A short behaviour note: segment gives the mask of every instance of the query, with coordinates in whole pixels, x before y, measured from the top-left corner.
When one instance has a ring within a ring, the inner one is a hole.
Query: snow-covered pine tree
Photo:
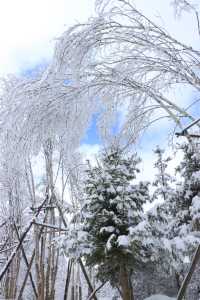
[[[85,187],[86,198],[83,210],[83,215],[85,219],[84,227],[88,234],[88,242],[90,245],[90,253],[86,255],[86,261],[89,266],[97,266],[98,270],[98,277],[102,280],[109,280],[112,285],[121,289],[123,300],[129,300],[134,298],[131,294],[130,276],[137,263],[141,262],[145,254],[145,250],[139,238],[133,239],[130,234],[130,230],[137,226],[143,219],[143,204],[149,199],[148,186],[146,182],[133,183],[139,170],[137,164],[141,161],[135,156],[127,157],[118,149],[113,148],[103,152],[101,160],[97,166],[88,168],[88,176]]]
[[[176,205],[177,209],[176,220],[176,233],[183,241],[185,245],[185,250],[183,244],[183,250],[188,254],[190,254],[190,250],[193,252],[194,247],[198,241],[198,234],[196,234],[200,229],[200,171],[200,149],[199,144],[192,143],[192,144],[186,143],[181,146],[183,151],[184,157],[177,170],[183,178],[183,182],[179,185],[178,194],[176,198]]]
[[[199,145],[186,143],[181,146],[183,153],[183,159],[176,171],[180,172],[181,181],[176,181],[176,188],[173,188],[171,177],[164,172],[163,175],[161,171],[165,171],[167,164],[161,157],[161,152],[157,150],[158,158],[158,162],[154,165],[158,168],[159,172],[157,176],[157,181],[155,181],[157,188],[154,194],[154,198],[163,197],[164,202],[158,205],[152,216],[154,219],[153,223],[157,233],[159,232],[161,239],[163,242],[163,250],[167,252],[167,256],[168,264],[175,272],[178,286],[180,286],[185,267],[185,263],[194,252],[195,247],[199,242],[199,234],[197,233],[200,229],[199,219],[200,215],[200,160]],[[165,188],[163,188],[163,182],[165,182]],[[161,164],[161,160],[164,162]]]
[[[172,219],[172,209],[172,202],[171,200],[174,196],[174,190],[172,186],[172,183],[174,180],[171,175],[167,173],[168,162],[171,161],[169,157],[165,158],[163,150],[157,146],[154,152],[157,156],[157,159],[154,166],[157,170],[153,184],[154,190],[151,200],[154,204],[145,214],[145,220],[142,227],[140,223],[138,226],[138,232],[143,243],[148,249],[151,256],[149,263],[153,262],[156,268],[156,264],[161,269],[167,271],[169,268],[169,253],[166,256],[166,250],[168,253],[170,250],[170,245],[168,240],[169,236],[169,225]]]
[[[158,146],[157,146],[154,152],[157,156],[157,160],[153,166],[157,169],[157,173],[154,180],[153,184],[156,188],[154,192],[152,200],[160,200],[165,201],[169,198],[171,193],[173,194],[174,193],[174,189],[172,186],[173,181],[174,183],[174,179],[167,171],[168,164],[171,159],[170,157],[164,158],[164,153],[165,151]]]
[[[150,222],[151,226],[152,234],[160,238],[167,248],[169,246],[167,241],[171,236],[171,228],[170,226],[173,221],[176,209],[174,199],[176,197],[176,193],[175,186],[172,184],[175,183],[175,179],[167,172],[168,164],[171,159],[170,157],[164,157],[164,152],[158,145],[154,151],[155,155],[156,153],[157,159],[154,166],[157,170],[153,184],[155,188],[152,197],[151,201],[155,203],[154,207],[147,212],[148,221]]]
[[[170,227],[171,231],[171,247],[173,252],[176,256],[177,262],[177,269],[179,270],[179,274],[184,272],[186,265],[194,254],[195,250],[197,246],[200,242],[199,234],[200,226],[199,222],[200,214],[200,149],[199,144],[193,142],[191,143],[185,143],[180,146],[183,152],[183,159],[179,166],[177,170],[182,178],[181,182],[177,185],[176,194],[173,200],[174,208],[174,217]],[[196,295],[197,298],[198,290],[198,286],[195,284],[192,288],[193,292],[192,293]]]
[[[180,213],[179,214],[179,220],[180,218],[179,227],[183,224],[191,225],[191,229],[200,231],[200,225],[199,221],[200,215],[200,148],[198,144],[191,144],[193,145],[187,143],[182,146],[184,157],[178,169],[184,180],[182,187],[181,194],[181,198],[178,204]]]
[[[157,170],[153,184],[155,188],[152,198],[152,201],[156,201],[154,207],[147,212],[147,217],[151,233],[154,240],[154,245],[157,245],[155,252],[157,252],[157,259],[159,260],[159,264],[161,271],[165,270],[166,275],[172,272],[176,278],[177,284],[177,288],[181,287],[180,286],[180,277],[182,269],[182,266],[179,259],[179,250],[175,247],[174,243],[174,239],[176,236],[175,230],[176,222],[176,217],[178,210],[176,203],[179,196],[179,191],[176,187],[176,178],[167,172],[168,164],[172,159],[169,157],[165,157],[165,151],[158,146],[154,151],[157,157],[157,159],[154,166]]]

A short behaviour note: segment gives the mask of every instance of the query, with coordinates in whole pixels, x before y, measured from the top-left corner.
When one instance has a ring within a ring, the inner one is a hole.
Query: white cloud
[[[171,4],[173,0],[153,0],[149,1],[145,0],[134,0],[136,5],[142,12],[153,20],[156,24],[160,24],[165,29],[176,38],[185,43],[198,47],[199,41],[198,28],[196,22],[196,17],[191,13],[186,13],[188,12],[183,13],[181,18],[175,18],[174,8]]]
[[[94,0],[16,0],[0,0],[0,67],[0,75],[11,72],[19,72],[24,69],[33,67],[42,61],[48,61],[52,55],[54,42],[52,41],[59,35],[70,25],[80,22],[86,21],[92,14],[94,10]],[[187,43],[198,45],[199,39],[194,21],[195,19],[192,15],[185,13],[182,19],[175,20],[172,7],[170,5],[171,0],[159,1],[161,0],[153,0],[149,1],[143,0],[135,0],[136,5],[146,14],[165,27],[174,35]]]
[[[76,23],[86,21],[93,11],[94,0],[6,0],[0,0],[0,71],[0,76],[10,72],[17,73],[27,69],[32,68],[40,63],[49,61],[53,52],[54,38],[58,37],[68,26]],[[184,14],[182,19],[176,20],[174,18],[173,8],[170,5],[171,0],[159,1],[161,0],[135,0],[137,7],[160,24],[176,37],[192,45],[198,45],[199,39],[194,21],[194,17],[188,13]],[[152,144],[147,144],[143,152],[143,161],[142,174],[144,180],[151,180],[154,173],[152,166],[153,153],[152,155]],[[101,145],[82,145],[81,150],[85,157],[94,161],[95,157]],[[180,90],[170,94],[170,98],[176,98],[178,103],[184,105],[190,97],[189,91],[186,96],[185,91],[181,96]],[[161,123],[157,123],[155,130],[159,133]],[[162,127],[168,126],[167,121]]]
[[[155,180],[155,176],[158,172],[154,166],[155,161],[156,163],[157,158],[156,154],[152,151],[156,149],[148,149],[148,151],[142,151],[141,154],[142,161],[140,166],[141,168],[141,172],[138,177],[138,179],[147,181],[152,182]],[[165,145],[160,145],[161,149],[162,147],[164,148],[165,152],[164,154],[164,158],[169,157],[173,158],[172,159],[169,163],[166,172],[170,174],[171,176],[175,176],[175,170],[180,163],[183,158],[183,155],[181,151],[179,151],[175,152],[175,149],[163,147]]]
[[[0,67],[0,76],[10,72],[19,72],[27,68],[31,68],[43,61],[48,61],[52,55],[54,42],[53,39],[60,35],[68,26],[73,24],[77,21],[82,22],[86,21],[91,14],[93,9],[92,1],[88,0],[19,0],[15,1],[11,0],[0,0]]]
[[[96,157],[98,153],[101,148],[102,147],[98,144],[91,144],[93,145],[87,144],[82,144],[79,149],[79,150],[82,155],[84,160],[89,160],[91,164],[95,164],[96,162]]]

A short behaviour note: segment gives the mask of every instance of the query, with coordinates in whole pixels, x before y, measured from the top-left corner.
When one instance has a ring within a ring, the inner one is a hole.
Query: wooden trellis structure
[[[32,294],[31,297],[40,300],[54,300],[56,291],[56,280],[58,276],[59,261],[62,255],[59,248],[55,244],[55,238],[60,236],[61,232],[68,232],[68,227],[62,207],[55,194],[54,189],[55,184],[53,176],[53,166],[52,159],[53,149],[51,140],[47,140],[44,146],[44,151],[46,171],[46,191],[44,199],[38,207],[35,195],[33,175],[30,164],[30,183],[28,180],[28,185],[31,203],[30,209],[32,216],[27,225],[23,228],[19,209],[18,215],[15,215],[11,212],[8,219],[4,221],[0,226],[0,230],[9,230],[9,233],[5,233],[5,239],[0,242],[0,286],[2,288],[5,299],[14,299],[19,300],[26,299],[24,295],[27,291],[26,286],[30,284]],[[77,260],[69,259],[66,266],[65,282],[63,285],[63,300],[82,300],[82,289],[80,281],[80,272],[82,273],[88,286],[90,296],[88,298],[97,300],[96,293],[99,288],[95,290],[92,285],[91,281],[83,262],[81,258]],[[32,246],[28,249],[26,243],[30,242],[30,235]],[[72,281],[73,276],[78,279],[75,285]],[[11,203],[12,209],[15,206]],[[20,283],[18,281],[20,273]],[[23,269],[21,266],[23,261]]]
[[[34,214],[27,226],[20,232],[18,227],[14,220],[11,224],[14,235],[17,240],[12,248],[12,251],[9,256],[3,264],[3,266],[0,270],[0,281],[2,284],[15,258],[20,254],[26,266],[26,271],[19,290],[15,294],[15,299],[19,300],[23,299],[23,296],[28,278],[29,278],[35,299],[44,300],[51,300],[55,299],[55,290],[56,273],[50,274],[51,271],[49,267],[53,265],[52,260],[54,256],[54,265],[53,272],[56,272],[58,267],[58,254],[53,256],[57,250],[54,245],[47,246],[45,239],[51,243],[57,231],[58,235],[63,231],[67,231],[67,223],[54,194],[53,193],[50,197],[48,193],[41,205],[33,209]],[[96,293],[102,286],[100,286],[95,290],[92,285],[86,269],[81,258],[76,261],[70,258],[68,261],[66,279],[65,283],[63,300],[82,300],[82,291],[80,281],[80,269],[88,285],[90,293],[89,299],[97,300]],[[37,243],[34,248],[29,259],[25,249],[24,242],[26,238],[31,230],[37,231]],[[69,293],[70,280],[72,279],[72,274],[75,268],[79,275],[76,274],[76,278],[79,278],[79,282],[75,282],[75,286],[72,286],[71,293]],[[49,251],[51,255],[47,255],[47,266],[45,271],[44,268],[44,253],[39,253],[39,251],[46,247],[45,251]],[[7,238],[0,247],[0,254],[11,251],[7,247]],[[59,218],[62,221],[58,224],[55,223],[55,213],[51,212],[56,209],[59,213]],[[34,281],[33,270],[34,261],[35,263],[35,273],[39,272],[40,277],[35,279]],[[38,222],[37,219],[43,211],[43,222]],[[39,266],[37,261],[39,254]],[[6,222],[0,226],[5,226]],[[52,283],[51,288],[49,283]],[[46,281],[48,277],[49,281]]]

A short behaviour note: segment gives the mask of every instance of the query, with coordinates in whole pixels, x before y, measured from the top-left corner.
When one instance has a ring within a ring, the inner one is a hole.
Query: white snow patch
[[[112,244],[116,237],[115,234],[111,234],[111,235],[108,240],[106,244],[106,250],[110,251],[112,249],[113,245],[114,244]]]
[[[171,298],[167,296],[163,295],[153,295],[143,300],[176,300],[176,298]]]
[[[146,227],[146,221],[144,221],[146,220],[142,221],[137,225],[134,227],[129,227],[129,231],[130,235],[133,235],[138,232],[144,232]]]
[[[179,250],[183,250],[184,252],[185,248],[185,245],[184,240],[179,237],[175,237],[174,240],[174,244],[175,244],[177,249]]]
[[[121,246],[125,248],[128,248],[129,246],[130,241],[128,236],[124,235],[122,235],[118,237],[117,241],[119,246]]]
[[[106,232],[111,233],[115,231],[115,227],[111,226],[105,226],[107,227],[103,227],[100,229],[100,233],[102,233]]]
[[[192,206],[190,208],[191,214],[195,219],[196,217],[196,219],[200,217],[200,196],[198,195],[197,195],[193,198],[192,202]]]

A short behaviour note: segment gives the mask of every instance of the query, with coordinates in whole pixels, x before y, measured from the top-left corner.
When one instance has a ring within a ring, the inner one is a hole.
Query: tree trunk
[[[134,299],[133,295],[132,290],[129,273],[124,265],[121,266],[120,275],[120,283],[122,294],[122,296],[123,300],[134,300]]]

